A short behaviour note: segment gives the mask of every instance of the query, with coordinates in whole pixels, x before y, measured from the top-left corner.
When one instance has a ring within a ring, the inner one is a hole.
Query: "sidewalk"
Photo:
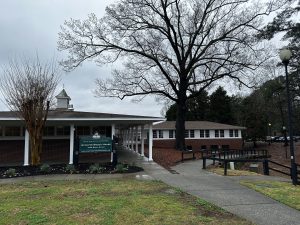
[[[172,168],[172,173],[162,167],[156,163],[147,161],[136,153],[131,151],[121,150],[119,156],[119,161],[122,162],[134,163],[139,166],[143,167],[145,171],[137,174],[101,174],[97,175],[87,174],[83,175],[79,174],[73,175],[59,175],[41,176],[7,179],[0,180],[0,184],[30,181],[55,180],[107,179],[129,177],[135,177],[138,179],[155,179],[160,180],[169,185],[180,189],[190,194],[201,198],[213,203],[218,206],[234,214],[244,218],[258,225],[300,225],[300,212],[239,184],[240,180],[259,180],[263,179],[268,180],[287,180],[283,178],[268,176],[252,176],[226,177],[215,174],[202,169],[202,164],[201,160],[193,161],[186,161]]]
[[[149,175],[158,180],[160,180],[174,187],[176,187],[190,194],[208,201],[234,214],[244,218],[258,225],[300,225],[300,212],[276,201],[257,192],[239,184],[240,180],[259,180],[263,179],[268,180],[279,180],[286,181],[286,179],[284,178],[268,176],[250,176],[228,177],[220,176],[202,169],[202,160],[192,161],[187,161],[171,168],[174,171],[171,173],[154,162],[143,161],[143,159],[135,153],[127,152],[127,157],[136,157],[136,163],[145,169],[145,174]]]

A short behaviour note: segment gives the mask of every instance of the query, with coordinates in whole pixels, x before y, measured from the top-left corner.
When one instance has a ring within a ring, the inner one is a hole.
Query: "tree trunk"
[[[175,148],[178,150],[185,150],[185,121],[186,113],[187,109],[186,104],[187,99],[185,93],[179,100],[177,103],[177,107],[176,126],[176,144]]]
[[[39,165],[40,163],[40,158],[42,151],[42,137],[36,129],[30,134],[30,149],[31,161],[31,165]]]

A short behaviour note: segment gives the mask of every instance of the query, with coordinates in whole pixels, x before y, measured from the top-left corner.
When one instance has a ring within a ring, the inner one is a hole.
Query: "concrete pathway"
[[[244,176],[226,177],[215,174],[202,169],[202,161],[186,161],[172,168],[173,173],[171,173],[154,162],[149,162],[145,161],[135,153],[126,151],[127,160],[135,158],[137,164],[141,165],[145,170],[145,173],[158,180],[160,180],[174,187],[176,187],[190,194],[201,198],[213,203],[226,210],[234,214],[244,218],[258,225],[300,225],[300,212],[263,195],[239,184],[240,180],[277,180],[290,181],[283,178],[270,176]]]
[[[224,177],[201,169],[202,165],[201,160],[195,161],[187,161],[172,168],[174,174],[170,172],[154,162],[149,162],[142,157],[135,153],[130,151],[123,150],[119,152],[119,161],[124,162],[133,163],[143,167],[145,171],[137,174],[114,174],[92,175],[88,174],[84,175],[60,175],[40,176],[11,179],[4,179],[0,180],[0,184],[29,181],[54,180],[103,179],[130,177],[135,177],[138,179],[155,179],[160,180],[174,187],[177,187],[190,194],[201,198],[213,203],[230,212],[246,219],[258,225],[300,225],[300,212],[267,197],[259,193],[240,185],[240,180],[255,180],[259,179],[272,180],[286,180],[282,178],[267,176],[256,176]]]

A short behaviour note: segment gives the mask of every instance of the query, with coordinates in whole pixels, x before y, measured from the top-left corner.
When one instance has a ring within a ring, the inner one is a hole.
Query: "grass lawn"
[[[272,198],[293,208],[300,210],[300,186],[295,186],[291,184],[291,182],[266,181],[242,181],[241,184],[251,188],[268,196]]]
[[[161,182],[155,181],[140,181],[132,179],[121,179],[119,180],[87,181],[60,181],[34,182],[0,185],[0,224],[87,224],[118,225],[147,224],[152,225],[156,224],[161,225],[168,224],[172,225],[181,224],[187,225],[192,224],[219,224],[242,225],[251,223],[230,214],[215,206],[170,187]]]
[[[227,169],[227,176],[246,176],[257,175],[261,175],[259,174],[254,172],[243,170],[233,170]],[[209,169],[208,170],[219,175],[224,175],[224,168],[211,168]]]

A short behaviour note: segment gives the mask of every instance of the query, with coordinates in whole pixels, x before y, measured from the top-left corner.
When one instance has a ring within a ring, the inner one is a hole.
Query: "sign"
[[[83,137],[85,138],[80,138],[79,148],[79,152],[83,153],[98,152],[111,152],[112,150],[112,142],[111,138],[103,137],[97,138],[87,137]]]

